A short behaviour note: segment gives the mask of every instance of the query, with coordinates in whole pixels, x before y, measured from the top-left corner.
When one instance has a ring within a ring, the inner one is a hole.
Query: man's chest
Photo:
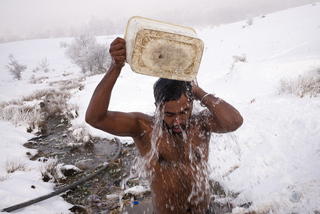
[[[164,164],[173,163],[177,163],[177,164],[181,163],[185,164],[206,161],[208,157],[208,151],[210,136],[196,134],[191,132],[183,136],[179,136],[168,133],[163,134],[154,145],[158,155],[159,163]]]

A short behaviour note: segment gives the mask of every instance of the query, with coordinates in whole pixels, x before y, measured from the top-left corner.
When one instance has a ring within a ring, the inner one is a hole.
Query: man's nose
[[[178,125],[182,124],[182,118],[181,120],[180,116],[176,116],[174,121],[174,125]]]

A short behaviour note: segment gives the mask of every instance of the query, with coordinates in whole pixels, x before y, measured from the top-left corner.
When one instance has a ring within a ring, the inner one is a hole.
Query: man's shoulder
[[[210,123],[209,118],[209,117],[211,114],[210,112],[206,110],[204,110],[197,112],[192,114],[192,115],[190,119],[190,123],[193,127],[194,129],[199,131],[204,130],[206,130],[206,124]]]
[[[194,121],[198,122],[206,118],[211,115],[210,111],[209,111],[205,109],[205,110],[194,112],[192,114],[190,119]]]
[[[153,119],[154,117],[150,115],[140,112],[134,112],[130,113],[137,119],[138,119],[138,120],[141,125],[150,126],[153,122],[154,120]]]
[[[139,112],[131,112],[131,114],[140,119],[140,118],[146,120],[152,120],[153,116],[149,115],[145,113]]]

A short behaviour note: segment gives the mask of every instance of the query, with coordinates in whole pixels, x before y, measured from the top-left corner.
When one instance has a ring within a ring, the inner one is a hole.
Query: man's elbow
[[[243,118],[239,113],[239,115],[233,122],[232,131],[235,131],[242,126],[243,122]]]
[[[87,112],[85,116],[85,122],[90,125],[94,127],[97,127],[98,122],[97,121],[92,115],[89,115],[91,114]]]

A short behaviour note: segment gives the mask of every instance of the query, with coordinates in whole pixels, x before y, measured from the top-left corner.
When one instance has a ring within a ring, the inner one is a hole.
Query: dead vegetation
[[[312,71],[299,75],[298,77],[292,78],[281,79],[280,81],[279,94],[293,94],[301,98],[304,97],[317,97],[317,96],[320,92],[320,68],[319,68]]]
[[[60,114],[65,114],[71,117],[75,117],[77,115],[78,107],[74,104],[70,106],[67,101],[70,99],[71,95],[69,91],[65,91],[50,89],[45,90],[37,91],[31,95],[25,96],[21,99],[6,101],[0,103],[0,118],[3,120],[9,121],[18,126],[22,126],[26,127],[27,131],[30,132],[41,133],[45,127],[45,121],[51,117],[54,117]],[[74,114],[69,114],[70,112],[74,112]]]
[[[16,171],[26,171],[28,170],[27,166],[28,165],[19,159],[15,158],[10,158],[8,159],[7,159],[5,163],[5,167],[6,171],[8,174],[13,173]]]

